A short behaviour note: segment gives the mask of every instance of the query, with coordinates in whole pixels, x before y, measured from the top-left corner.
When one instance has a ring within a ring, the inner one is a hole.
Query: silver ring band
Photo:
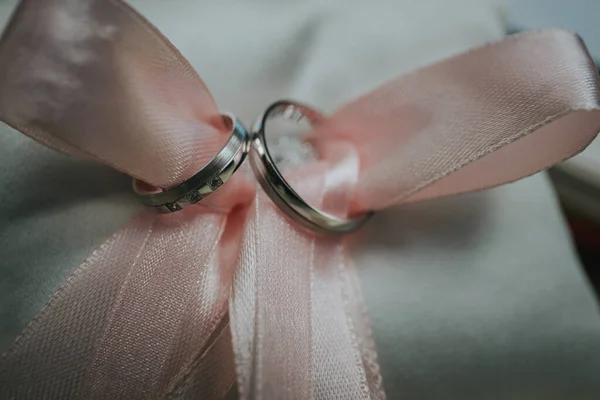
[[[253,129],[251,142],[252,150],[250,156],[251,165],[255,175],[263,189],[275,204],[289,217],[303,226],[319,233],[331,235],[348,233],[359,228],[374,214],[369,212],[352,219],[343,219],[325,212],[313,207],[302,199],[285,180],[271,157],[265,138],[265,125],[270,118],[281,115],[286,118],[297,121],[305,118],[313,125],[319,124],[324,118],[319,112],[307,106],[291,101],[284,100],[272,103],[257,120]]]
[[[146,193],[141,190],[138,184],[134,179],[134,191],[142,203],[147,206],[156,208],[157,211],[166,212],[176,212],[187,206],[198,202],[215,191],[228,180],[244,161],[249,149],[249,136],[246,130],[233,114],[226,113],[222,115],[224,119],[228,120],[227,124],[232,127],[231,135],[227,143],[213,159],[195,175],[183,182],[175,186],[159,192],[151,193]]]

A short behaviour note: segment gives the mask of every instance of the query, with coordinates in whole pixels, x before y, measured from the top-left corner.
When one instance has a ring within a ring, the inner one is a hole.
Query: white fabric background
[[[388,210],[376,216],[365,230],[367,244],[357,250],[354,258],[363,282],[389,399],[595,399],[600,397],[600,318],[594,297],[583,276],[553,194],[544,174],[520,182],[485,192]],[[266,105],[282,96],[302,100],[328,110],[390,78],[465,49],[502,36],[503,28],[492,6],[486,2],[457,0],[351,2],[347,1],[248,1],[138,0],[131,3],[160,28],[191,61],[214,94],[221,109],[233,111],[249,125]],[[99,244],[140,209],[130,194],[128,178],[106,168],[57,155],[3,126],[0,135],[0,346],[5,349],[22,328],[33,317],[75,267]],[[0,3],[3,20],[14,1]]]

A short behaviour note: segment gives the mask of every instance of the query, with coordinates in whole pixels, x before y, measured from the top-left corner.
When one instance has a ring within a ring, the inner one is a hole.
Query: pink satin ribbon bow
[[[345,238],[319,238],[298,229],[240,172],[202,205],[164,216],[145,211],[100,246],[73,274],[0,360],[0,398],[30,399],[51,398],[70,399],[223,398],[236,380],[241,399],[381,399],[385,397],[373,344],[356,276],[351,267]],[[600,129],[600,81],[582,41],[572,33],[554,30],[517,35],[457,56],[392,81],[339,109],[311,134],[323,159],[294,173],[294,185],[302,187],[316,204],[336,213],[355,213],[492,187],[528,176],[577,154],[591,142]],[[227,137],[209,91],[186,60],[155,28],[120,0],[27,0],[22,2],[0,42],[0,118],[15,129],[61,152],[98,161],[158,187],[169,187],[190,177],[215,155]]]

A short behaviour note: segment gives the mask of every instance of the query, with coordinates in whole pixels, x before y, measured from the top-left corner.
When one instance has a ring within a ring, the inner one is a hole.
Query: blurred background
[[[600,141],[596,140],[589,148],[580,155],[552,169],[550,175],[568,220],[582,262],[585,266],[588,274],[596,289],[596,294],[600,293]],[[600,64],[600,0],[514,0],[501,3],[508,31],[516,31],[554,27],[566,28],[577,32],[584,40],[597,64]]]

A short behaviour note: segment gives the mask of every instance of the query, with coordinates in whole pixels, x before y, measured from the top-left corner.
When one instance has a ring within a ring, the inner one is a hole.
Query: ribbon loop
[[[0,118],[8,124],[48,146],[68,154],[93,158],[128,174],[159,187],[169,187],[186,179],[201,169],[221,148],[227,136],[216,106],[207,88],[190,65],[168,40],[135,11],[119,0],[48,0],[41,4],[35,0],[26,0],[21,2],[12,18],[0,43]]]
[[[354,142],[360,150],[361,170],[352,211],[378,209],[403,202],[444,196],[492,187],[528,176],[574,155],[584,149],[600,130],[600,81],[597,70],[580,38],[572,33],[560,30],[547,30],[516,35],[451,58],[390,82],[341,108],[315,133],[317,137],[343,138]]]

